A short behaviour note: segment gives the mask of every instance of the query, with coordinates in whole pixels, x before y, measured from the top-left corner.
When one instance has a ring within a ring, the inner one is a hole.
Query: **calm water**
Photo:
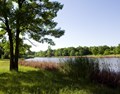
[[[70,59],[68,58],[62,58],[50,57],[36,57],[34,58],[26,59],[26,61],[32,61],[45,62],[53,62],[57,63]]]
[[[104,69],[109,70],[115,72],[120,72],[120,58],[98,58],[99,64],[99,66],[101,70]]]
[[[120,72],[120,58],[96,58],[95,60],[99,62],[99,66],[100,70],[104,69],[109,70],[115,72]],[[70,58],[63,58],[49,57],[51,58],[45,57],[34,57],[36,58],[26,59],[26,61],[32,61],[30,60],[34,61],[45,62],[53,62],[57,63],[68,60]]]

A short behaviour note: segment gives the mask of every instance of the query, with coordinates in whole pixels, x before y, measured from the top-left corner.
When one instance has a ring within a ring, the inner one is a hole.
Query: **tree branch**
[[[27,40],[34,46],[37,47],[33,42],[28,39],[24,37],[24,38],[22,39]]]

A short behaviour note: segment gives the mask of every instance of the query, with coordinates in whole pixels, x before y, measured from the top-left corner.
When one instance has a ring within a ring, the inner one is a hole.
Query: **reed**
[[[104,70],[98,72],[94,72],[92,76],[92,80],[94,80],[96,82],[109,86],[115,88],[116,87],[120,87],[120,73],[119,72],[117,73],[109,71],[104,69]]]
[[[105,67],[101,70],[99,67],[99,62],[98,60],[94,58],[89,58],[85,57],[83,58],[76,58],[73,60],[74,59],[70,59],[66,61],[63,63],[61,63],[60,70],[61,71],[66,74],[75,79],[79,79],[78,80],[82,78],[85,79],[87,79],[87,81],[97,82],[98,83],[106,85],[113,88],[118,87],[120,87],[120,72],[116,72],[110,71],[110,67],[111,67],[110,65],[104,62],[103,61],[104,65],[103,67]]]
[[[98,63],[94,63],[94,60],[86,57],[82,58],[76,58],[72,59],[72,58],[67,60],[67,61],[62,62],[64,63],[60,63],[60,71],[66,74],[67,75],[68,75],[75,79],[82,79],[80,78],[86,79],[90,79],[90,78],[94,71],[98,70]]]
[[[50,62],[46,62],[32,61],[23,61],[23,60],[19,62],[20,65],[34,67],[35,68],[39,68],[47,70],[58,70],[59,65],[57,64],[59,63]]]
[[[72,58],[69,59],[64,61],[64,60],[61,62],[60,63],[48,62],[31,61],[20,61],[19,64],[24,66],[28,66],[36,68],[38,68],[46,70],[54,71],[56,70],[68,76],[72,79],[78,80],[81,79],[87,79],[85,80],[95,82],[109,86],[114,88],[115,87],[120,87],[120,72],[116,73],[115,72],[111,72],[109,68],[109,65],[105,65],[108,67],[105,67],[101,70],[100,71],[99,65],[99,61],[91,58],[83,57],[85,58],[76,58],[72,59]]]

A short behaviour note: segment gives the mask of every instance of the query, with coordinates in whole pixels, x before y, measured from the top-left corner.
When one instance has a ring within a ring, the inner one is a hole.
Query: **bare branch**
[[[37,47],[32,41],[24,37],[24,38],[22,39],[27,40],[34,46]]]

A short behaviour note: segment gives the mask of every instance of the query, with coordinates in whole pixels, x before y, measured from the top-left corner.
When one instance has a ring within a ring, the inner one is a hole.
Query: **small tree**
[[[8,36],[10,48],[10,70],[14,70],[18,71],[18,62],[19,50],[20,38],[19,36],[21,35],[23,40],[27,38],[35,40],[41,43],[47,42],[48,43],[52,45],[54,45],[54,42],[46,36],[53,36],[57,38],[61,37],[64,33],[64,31],[59,28],[60,29],[57,29],[55,28],[57,24],[53,19],[57,16],[57,12],[61,9],[62,9],[63,5],[56,1],[42,0],[0,0],[0,28],[3,30],[0,30],[4,33],[2,34],[5,38],[7,34]],[[2,36],[1,38],[3,38]]]

